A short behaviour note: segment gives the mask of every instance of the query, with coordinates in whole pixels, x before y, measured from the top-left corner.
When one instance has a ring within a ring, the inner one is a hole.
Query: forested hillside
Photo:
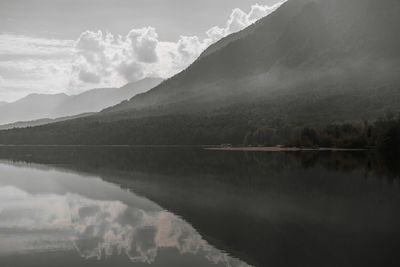
[[[218,144],[222,143],[243,144],[246,136],[260,128],[270,128],[276,135],[274,144],[287,142],[299,134],[304,127],[321,127],[325,125],[359,121],[374,121],[390,110],[395,113],[400,112],[400,37],[398,33],[400,2],[396,0],[377,1],[373,0],[289,0],[276,11],[248,28],[213,45],[187,69],[147,92],[90,117],[33,128],[0,132],[0,143],[9,144],[178,144]]]

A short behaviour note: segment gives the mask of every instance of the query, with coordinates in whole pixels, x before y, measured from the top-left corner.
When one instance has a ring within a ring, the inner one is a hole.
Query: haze
[[[77,94],[89,89],[101,87],[116,87],[151,76],[169,77],[185,68],[196,59],[205,48],[227,34],[240,30],[274,10],[279,0],[244,0],[198,1],[168,0],[136,1],[120,0],[116,1],[70,0],[38,0],[34,1],[20,0],[5,0],[0,2],[0,101],[13,101],[32,93],[60,93]]]

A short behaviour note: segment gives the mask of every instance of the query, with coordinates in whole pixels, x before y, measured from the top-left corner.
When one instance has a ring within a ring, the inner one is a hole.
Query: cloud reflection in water
[[[165,210],[145,209],[142,204],[137,207],[133,205],[128,205],[119,200],[96,200],[73,193],[60,194],[48,193],[29,193],[13,185],[7,184],[2,184],[0,179],[0,255],[76,249],[83,258],[92,258],[103,259],[113,255],[126,255],[132,262],[151,263],[155,262],[160,249],[172,248],[183,254],[199,255],[205,258],[212,264],[219,264],[227,266],[247,266],[247,264],[237,259],[230,257],[227,253],[219,251],[204,240],[193,227],[177,216]],[[133,194],[132,198],[139,198]]]

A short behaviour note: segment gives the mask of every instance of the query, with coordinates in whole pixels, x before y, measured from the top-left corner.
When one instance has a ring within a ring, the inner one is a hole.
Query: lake
[[[0,266],[196,266],[400,266],[399,250],[400,246],[400,165],[397,159],[389,159],[368,151],[342,152],[266,152],[210,151],[199,148],[115,147],[0,147]]]

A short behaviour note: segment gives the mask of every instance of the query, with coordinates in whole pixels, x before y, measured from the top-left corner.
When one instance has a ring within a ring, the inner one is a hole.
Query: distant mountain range
[[[66,116],[75,116],[84,113],[97,112],[103,109],[117,104],[132,97],[137,94],[145,92],[161,83],[163,79],[157,78],[147,78],[136,82],[128,84],[120,88],[109,88],[93,89],[77,95],[69,96],[65,94],[32,94],[17,101],[10,103],[0,102],[0,124],[10,124],[7,128],[14,126],[34,126],[49,122],[56,118],[63,118],[64,121]],[[15,124],[15,122],[25,122]],[[35,121],[30,124],[29,121]]]
[[[47,119],[49,118],[35,120],[29,121],[22,121],[6,124],[0,125],[0,130],[5,130],[17,128],[24,128],[38,126],[44,125],[52,123],[65,121],[74,119],[79,118],[81,118],[92,115],[95,113],[93,112],[91,113],[83,113],[76,115],[72,116],[60,117],[53,119]]]
[[[241,144],[246,134],[262,128],[276,136],[275,144],[293,136],[300,127],[331,124],[336,122],[374,120],[385,114],[387,110],[400,112],[400,37],[398,33],[400,22],[400,1],[396,0],[289,0],[274,12],[241,32],[229,36],[209,47],[190,67],[147,92],[91,116],[30,129],[17,131],[0,132],[0,143],[121,144],[215,144],[226,143]]]

